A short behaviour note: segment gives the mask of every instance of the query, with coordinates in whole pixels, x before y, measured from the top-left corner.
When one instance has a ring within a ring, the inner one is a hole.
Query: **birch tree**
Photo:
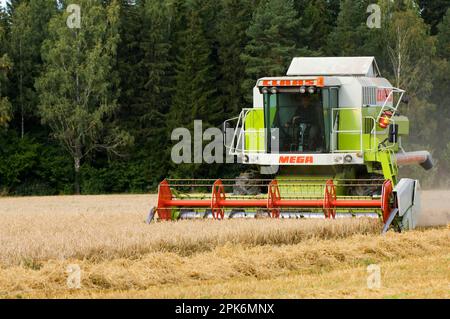
[[[37,82],[37,86],[40,97],[39,111],[43,123],[48,125],[52,131],[52,135],[61,142],[73,158],[75,175],[75,192],[80,194],[80,184],[79,177],[82,160],[97,149],[118,154],[120,147],[130,143],[131,139],[127,133],[118,129],[112,122],[113,116],[117,109],[118,79],[115,69],[117,46],[119,39],[118,27],[119,11],[120,7],[117,0],[113,0],[108,5],[97,1],[77,0],[74,4],[79,5],[81,16],[81,23],[80,28],[74,27],[70,28],[67,19],[72,18],[74,13],[63,12],[51,20],[49,26],[49,39],[44,42],[42,53],[44,62],[44,72]],[[73,2],[69,0],[68,5]]]

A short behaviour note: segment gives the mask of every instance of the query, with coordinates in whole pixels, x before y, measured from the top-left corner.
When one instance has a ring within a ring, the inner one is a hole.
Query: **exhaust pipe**
[[[431,154],[427,151],[414,151],[416,152],[411,152],[397,153],[396,156],[397,164],[400,165],[404,165],[419,164],[423,168],[426,170],[430,170],[433,166],[433,162]]]

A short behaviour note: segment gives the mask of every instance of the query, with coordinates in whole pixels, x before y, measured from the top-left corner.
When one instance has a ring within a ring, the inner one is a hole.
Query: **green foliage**
[[[5,53],[2,57],[0,54],[0,128],[7,127],[11,119],[11,115],[12,111],[11,108],[11,104],[7,96],[3,96],[3,92],[2,88],[6,87],[8,80],[7,75],[11,67],[11,63],[9,58]]]
[[[431,34],[434,35],[440,31],[438,26],[442,21],[443,17],[448,11],[450,5],[448,0],[417,0],[418,4],[420,5],[421,11],[421,15],[426,23],[431,26]]]
[[[49,38],[43,44],[42,54],[45,66],[41,76],[37,82],[37,86],[40,96],[39,112],[43,123],[49,125],[55,138],[59,140],[73,158],[76,177],[79,171],[82,159],[95,150],[100,149],[115,153],[121,147],[131,142],[131,138],[128,133],[111,124],[110,120],[117,109],[118,79],[115,69],[115,61],[119,37],[118,28],[119,6],[117,1],[113,1],[105,7],[94,1],[84,0],[75,2],[83,8],[83,12],[81,28],[70,29],[65,25],[69,14],[65,12],[54,17],[49,24]],[[75,190],[79,194],[78,178],[76,178]]]
[[[438,184],[449,185],[450,167],[450,114],[448,89],[450,85],[450,13],[447,1],[395,0],[307,0],[188,0],[136,1],[116,0],[102,1],[80,0],[75,1],[11,0],[6,12],[0,10],[0,188],[1,192],[20,195],[73,193],[73,183],[81,185],[82,193],[153,192],[164,177],[234,177],[247,166],[234,165],[172,164],[170,158],[172,129],[179,127],[193,128],[194,119],[203,119],[203,128],[218,126],[226,119],[237,115],[243,107],[251,106],[253,86],[258,77],[284,75],[293,56],[343,56],[374,55],[384,77],[407,91],[411,101],[399,109],[411,119],[411,136],[402,143],[407,150],[429,149],[438,164],[430,173],[409,166],[400,171],[406,176],[420,177],[424,187]],[[68,14],[65,9],[69,3],[81,4],[82,29],[69,29],[66,24]],[[380,4],[382,16],[380,29],[367,27],[367,6],[372,3]]]
[[[436,112],[437,118],[436,123],[437,127],[436,130],[443,139],[438,139],[437,144],[435,148],[436,152],[436,158],[440,159],[437,176],[448,177],[439,179],[447,188],[450,184],[450,143],[449,139],[450,133],[450,98],[449,94],[450,80],[450,9],[448,9],[442,21],[438,26],[439,32],[437,36],[437,59],[435,59],[433,67],[433,86],[430,101],[436,105]]]
[[[216,75],[212,63],[212,57],[211,42],[207,37],[207,33],[203,26],[205,25],[204,20],[209,14],[208,7],[201,10],[202,0],[194,0],[187,5],[186,18],[186,29],[180,32],[179,53],[175,65],[175,91],[169,113],[167,114],[168,132],[168,139],[170,139],[172,130],[179,127],[184,127],[192,130],[194,120],[203,119],[203,128],[217,125],[221,122],[222,118],[215,85]],[[171,175],[175,176],[179,176],[181,172],[186,173],[191,177],[196,175],[200,175],[202,165],[196,164],[189,164],[184,167],[176,167],[171,163]]]
[[[236,84],[242,83],[246,79],[245,70],[245,66],[237,53],[240,52],[247,42],[246,30],[248,29],[252,14],[252,1],[246,0],[224,0],[223,2],[218,21],[218,39],[219,47],[218,51],[219,67],[221,77],[218,88],[220,101],[224,115],[230,117],[235,116],[245,104],[242,93],[241,86]]]
[[[6,34],[6,16],[0,8],[0,128],[4,128],[7,127],[11,119],[11,104],[9,100],[8,96],[6,96],[7,91],[6,88],[9,81],[8,77],[8,73],[10,73],[12,67],[12,63],[10,59],[4,49],[7,43]]]
[[[319,51],[324,50],[324,42],[331,32],[333,28],[333,18],[329,7],[327,1],[323,0],[312,0],[314,1],[309,1],[301,18],[301,24],[298,32],[302,32],[300,30],[303,30],[303,34],[300,38],[302,44],[312,51]]]
[[[247,30],[247,35],[249,39],[244,51],[241,55],[241,59],[245,64],[245,71],[247,78],[243,83],[244,94],[248,102],[252,101],[252,90],[257,79],[266,76],[282,76],[286,71],[292,58],[297,55],[299,51],[296,46],[297,40],[297,32],[299,24],[298,15],[296,11],[292,0],[262,0],[254,13],[251,24]]]
[[[180,127],[189,127],[193,125],[193,120],[202,118],[205,119],[204,124],[215,124],[219,119],[217,99],[215,99],[215,76],[211,60],[212,50],[205,31],[202,27],[205,13],[197,9],[201,5],[201,0],[194,0],[187,10],[187,25],[185,30],[181,31],[181,40],[179,44],[179,54],[175,66],[176,71],[175,82],[175,93],[173,97],[171,108],[168,117],[169,129]]]
[[[15,108],[14,112],[16,118],[20,119],[20,128],[22,137],[25,132],[26,126],[26,120],[36,116],[36,106],[38,103],[38,98],[34,86],[34,84],[42,68],[42,61],[40,51],[42,43],[48,36],[47,26],[50,19],[56,12],[56,7],[55,3],[47,0],[35,0],[29,1],[12,2],[10,12],[10,19],[11,27],[10,31],[9,52],[11,58],[15,66],[15,70],[10,85],[18,90],[12,90],[11,100]]]
[[[408,91],[410,95],[416,95],[422,97],[429,93],[431,86],[430,80],[432,73],[430,67],[432,59],[435,53],[435,45],[433,40],[429,35],[429,28],[424,24],[423,20],[418,14],[416,9],[407,9],[404,11],[393,12],[390,17],[386,19],[384,31],[384,42],[389,56],[390,74],[394,74],[393,83],[396,87],[400,87]]]
[[[450,58],[450,8],[448,8],[442,22],[438,25],[438,28],[439,32],[437,36],[438,41],[437,48],[437,52],[440,57],[448,59]]]
[[[20,195],[53,195],[63,193],[70,193],[73,191],[68,187],[73,182],[70,158],[64,154],[60,148],[56,145],[43,145],[28,137],[20,138],[13,132],[9,132],[0,135],[0,188],[3,193],[10,193]]]
[[[325,46],[325,50],[328,55],[335,56],[347,56],[370,55],[374,55],[374,51],[370,51],[371,42],[370,37],[375,31],[370,29],[366,25],[368,14],[366,14],[367,7],[370,1],[350,0],[343,0],[341,2],[339,14],[337,18],[337,24],[333,31],[329,35],[328,40]]]
[[[21,141],[16,138],[12,138],[12,140],[7,142],[14,142],[11,144],[6,142],[6,139],[2,138],[1,153],[1,164],[0,171],[1,181],[3,185],[9,185],[13,187],[19,184],[22,180],[22,178],[26,178],[24,172],[30,171],[31,167],[35,166],[38,159],[37,156],[37,145],[27,140]]]

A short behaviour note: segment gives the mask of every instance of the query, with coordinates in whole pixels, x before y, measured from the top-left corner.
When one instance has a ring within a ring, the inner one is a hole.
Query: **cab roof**
[[[287,73],[288,76],[353,76],[376,77],[382,76],[381,75],[374,57],[295,57],[292,61]]]

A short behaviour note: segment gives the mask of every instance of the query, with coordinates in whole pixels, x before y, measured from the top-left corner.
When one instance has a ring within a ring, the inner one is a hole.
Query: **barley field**
[[[336,298],[450,298],[450,234],[448,226],[450,213],[447,202],[450,197],[450,191],[424,191],[423,196],[423,213],[418,230],[381,236],[379,221],[370,219],[308,220],[267,220],[187,221],[145,224],[146,214],[155,200],[155,195],[62,196],[54,197],[0,198],[0,298]],[[367,267],[370,263],[380,265],[382,284],[378,289],[369,289],[367,285]],[[74,265],[79,271],[79,285],[72,287],[69,281]]]

